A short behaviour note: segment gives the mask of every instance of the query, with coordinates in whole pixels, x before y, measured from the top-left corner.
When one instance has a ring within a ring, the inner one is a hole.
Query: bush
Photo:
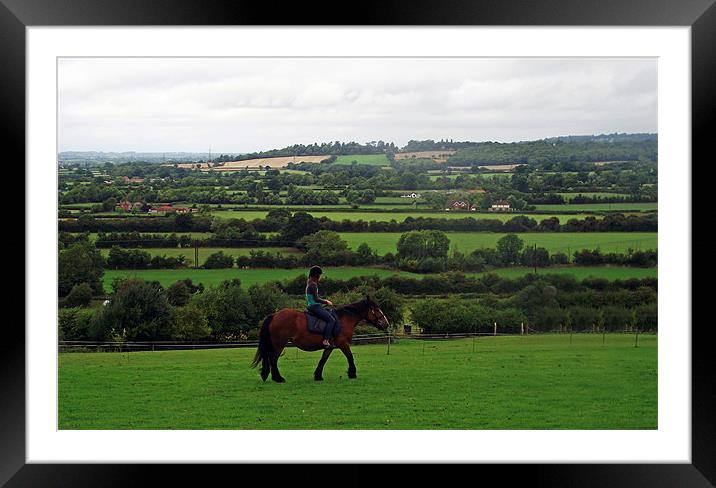
[[[91,340],[90,327],[95,314],[94,310],[78,308],[65,308],[59,310],[58,317],[58,326],[60,333],[60,340],[74,341],[87,340]]]
[[[171,338],[173,322],[172,311],[165,292],[158,284],[137,280],[125,280],[119,284],[118,288],[111,301],[101,312],[92,326],[91,334],[100,340],[106,338],[114,331],[126,331],[126,340],[162,340]]]
[[[229,268],[233,267],[234,261],[233,257],[229,255],[225,255],[222,250],[212,254],[206,259],[203,267],[207,269],[220,269]]]
[[[174,309],[173,316],[174,321],[173,334],[173,339],[178,340],[187,340],[191,341],[204,339],[210,336],[211,331],[206,318],[200,309],[195,305],[191,304],[180,308]]]
[[[191,293],[187,284],[183,281],[178,281],[169,286],[166,292],[168,300],[170,304],[177,307],[181,307],[187,304],[191,297]]]
[[[80,283],[72,288],[70,292],[62,303],[62,307],[86,307],[90,305],[93,295],[93,291],[89,284],[85,283]]]

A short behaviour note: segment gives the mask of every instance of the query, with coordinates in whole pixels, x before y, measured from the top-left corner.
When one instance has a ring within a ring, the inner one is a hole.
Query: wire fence
[[[59,341],[58,346],[59,352],[142,352],[153,351],[225,349],[236,348],[258,348],[259,341],[255,339],[222,342],[200,341]],[[428,334],[419,333],[413,334],[389,334],[381,333],[354,335],[351,341],[351,345],[382,344],[388,345],[388,355],[391,345],[407,340],[428,342],[433,341],[445,342],[463,339],[486,337],[527,337],[537,335],[556,334],[570,337],[574,335],[601,335],[604,341],[607,335],[630,335],[635,337],[635,345],[638,344],[638,336],[646,334],[656,335],[655,331],[588,331],[538,331],[528,328],[524,333],[518,332],[483,332]],[[289,348],[297,347],[294,343],[289,341],[285,347]]]

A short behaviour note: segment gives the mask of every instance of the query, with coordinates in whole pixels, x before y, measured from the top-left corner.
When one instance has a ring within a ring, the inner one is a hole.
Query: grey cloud
[[[402,144],[413,138],[514,141],[559,135],[607,132],[655,132],[657,128],[657,64],[655,59],[607,58],[515,58],[439,59],[429,58],[373,59],[294,58],[288,59],[142,59],[61,59],[59,66],[59,98],[60,150],[195,151],[211,147],[223,152],[240,152],[339,139],[363,142],[380,139]]]

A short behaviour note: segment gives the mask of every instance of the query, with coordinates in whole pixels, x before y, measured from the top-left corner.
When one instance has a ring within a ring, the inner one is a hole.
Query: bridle
[[[390,324],[387,318],[383,312],[379,307],[375,306],[375,307],[371,306],[370,311],[376,316],[378,316],[378,323],[373,325],[379,325],[381,320],[384,322],[386,329]]]

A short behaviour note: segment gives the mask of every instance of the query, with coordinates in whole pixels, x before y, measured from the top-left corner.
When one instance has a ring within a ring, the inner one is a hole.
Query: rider
[[[332,306],[334,304],[329,300],[323,299],[318,294],[318,283],[323,272],[319,266],[313,266],[309,271],[309,275],[305,292],[307,304],[307,308],[314,314],[326,322],[326,327],[323,334],[324,338],[322,342],[325,349],[331,346],[330,339],[333,335],[336,320],[333,315],[320,306],[323,304]]]

